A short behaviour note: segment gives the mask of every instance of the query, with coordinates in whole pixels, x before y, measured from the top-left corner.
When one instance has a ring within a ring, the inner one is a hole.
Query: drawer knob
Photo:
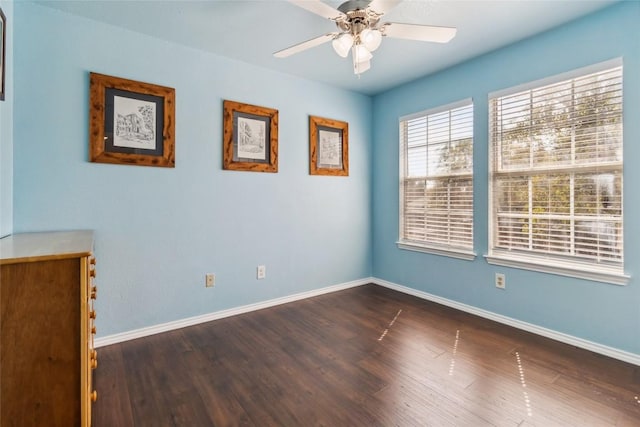
[[[90,397],[92,402],[96,402],[97,398],[97,391],[95,390],[91,392]]]
[[[96,314],[95,310],[91,310],[89,314],[89,317],[92,319],[96,319]]]

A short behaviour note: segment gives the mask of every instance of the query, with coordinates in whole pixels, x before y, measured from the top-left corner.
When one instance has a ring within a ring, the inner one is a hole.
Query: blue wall
[[[567,25],[371,98],[274,72],[24,2],[14,4],[15,38],[15,102],[2,105],[2,200],[2,215],[13,213],[13,232],[87,228],[96,230],[99,283],[99,336],[105,336],[371,276],[622,350],[640,355],[640,282],[635,278],[640,269],[640,194],[632,187],[640,181],[640,121],[640,36],[636,27],[640,17],[640,2],[623,2]],[[633,277],[626,287],[488,265],[482,256],[488,250],[488,210],[487,93],[617,57],[624,57],[625,125],[625,270]],[[473,262],[400,250],[395,245],[398,235],[398,117],[472,96],[475,104],[475,250],[480,256]],[[88,71],[175,87],[177,99],[176,169],[170,169],[88,163]],[[222,99],[230,99],[279,109],[280,115],[280,161],[278,174],[222,171]],[[308,176],[308,114],[347,120],[350,126],[350,178]],[[494,288],[494,272],[506,272],[507,290]],[[204,289],[204,273],[217,273],[216,288]],[[13,136],[5,140],[7,109],[13,116]],[[255,266],[267,265],[267,280],[255,280]],[[13,147],[14,162],[8,169],[5,154]]]
[[[634,187],[640,182],[640,120],[640,31],[640,2],[618,4],[554,30],[482,56],[442,72],[394,89],[374,97],[373,139],[374,143],[373,171],[373,268],[374,276],[388,281],[598,343],[640,354],[640,284],[637,276],[640,272],[640,193]],[[624,57],[624,168],[625,271],[633,277],[626,287],[490,265],[484,259],[488,246],[488,96],[490,92],[550,76],[617,57]],[[474,99],[474,247],[479,256],[472,262],[401,250],[396,247],[398,236],[398,117],[469,97]],[[505,272],[507,290],[497,290],[494,285],[495,272]]]
[[[289,295],[371,276],[370,168],[371,160],[371,98],[263,69],[28,3],[15,3],[15,168],[14,232],[62,229],[95,229],[99,293],[97,305],[99,337]],[[176,167],[172,169],[88,163],[88,91],[89,71],[169,86],[176,89]],[[222,171],[222,99],[228,99],[279,109],[279,174]],[[350,127],[350,177],[309,176],[308,171],[308,118],[310,114],[347,121]],[[204,278],[206,272],[216,273],[216,288],[205,289]],[[256,265],[266,264],[268,278],[256,281]]]
[[[6,37],[5,45],[6,49],[5,56],[5,100],[0,102],[0,237],[10,234],[13,228],[13,62],[13,2],[0,0],[0,5],[7,20]]]

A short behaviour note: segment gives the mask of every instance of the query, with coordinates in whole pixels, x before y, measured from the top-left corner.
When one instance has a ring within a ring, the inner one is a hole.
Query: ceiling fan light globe
[[[332,45],[336,53],[340,56],[344,58],[348,56],[350,50],[353,44],[353,37],[349,34],[344,34],[332,40]]]
[[[361,44],[358,44],[353,46],[353,59],[355,63],[361,63],[369,61],[372,57],[371,53],[365,46]]]
[[[375,51],[380,45],[382,40],[382,35],[380,31],[376,29],[372,29],[366,28],[368,29],[363,30],[360,35],[360,39],[363,45],[371,52]]]
[[[356,63],[354,61],[354,74],[358,75],[363,73],[371,68],[371,64],[369,59],[365,61]]]

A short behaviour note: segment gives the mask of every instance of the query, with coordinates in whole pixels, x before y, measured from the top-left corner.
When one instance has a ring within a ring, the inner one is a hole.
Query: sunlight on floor
[[[449,369],[449,376],[453,376],[454,371],[455,367],[455,361],[460,334],[459,328],[456,332],[456,336],[454,344],[452,353],[452,357]]]
[[[515,352],[520,377],[520,381],[523,388],[523,395],[527,411],[528,416],[531,417],[533,416],[532,409],[529,397],[525,387],[527,387],[524,372],[520,357],[519,352]]]
[[[382,341],[389,331],[390,327],[391,328],[402,311],[402,309],[399,309],[399,310],[393,319],[389,324],[387,328],[386,328],[378,339],[378,341]]]

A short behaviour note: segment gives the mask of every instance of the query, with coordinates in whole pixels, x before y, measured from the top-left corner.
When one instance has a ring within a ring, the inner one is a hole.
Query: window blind
[[[401,178],[400,183],[400,243],[421,246],[431,246],[455,251],[460,249],[468,251],[473,249],[473,105],[471,99],[400,119]]]
[[[623,258],[623,182],[622,66],[620,65],[522,90],[514,90],[489,99],[490,118],[491,242],[490,253],[508,257],[528,254],[540,263],[569,262],[575,268],[607,267],[622,274]]]

